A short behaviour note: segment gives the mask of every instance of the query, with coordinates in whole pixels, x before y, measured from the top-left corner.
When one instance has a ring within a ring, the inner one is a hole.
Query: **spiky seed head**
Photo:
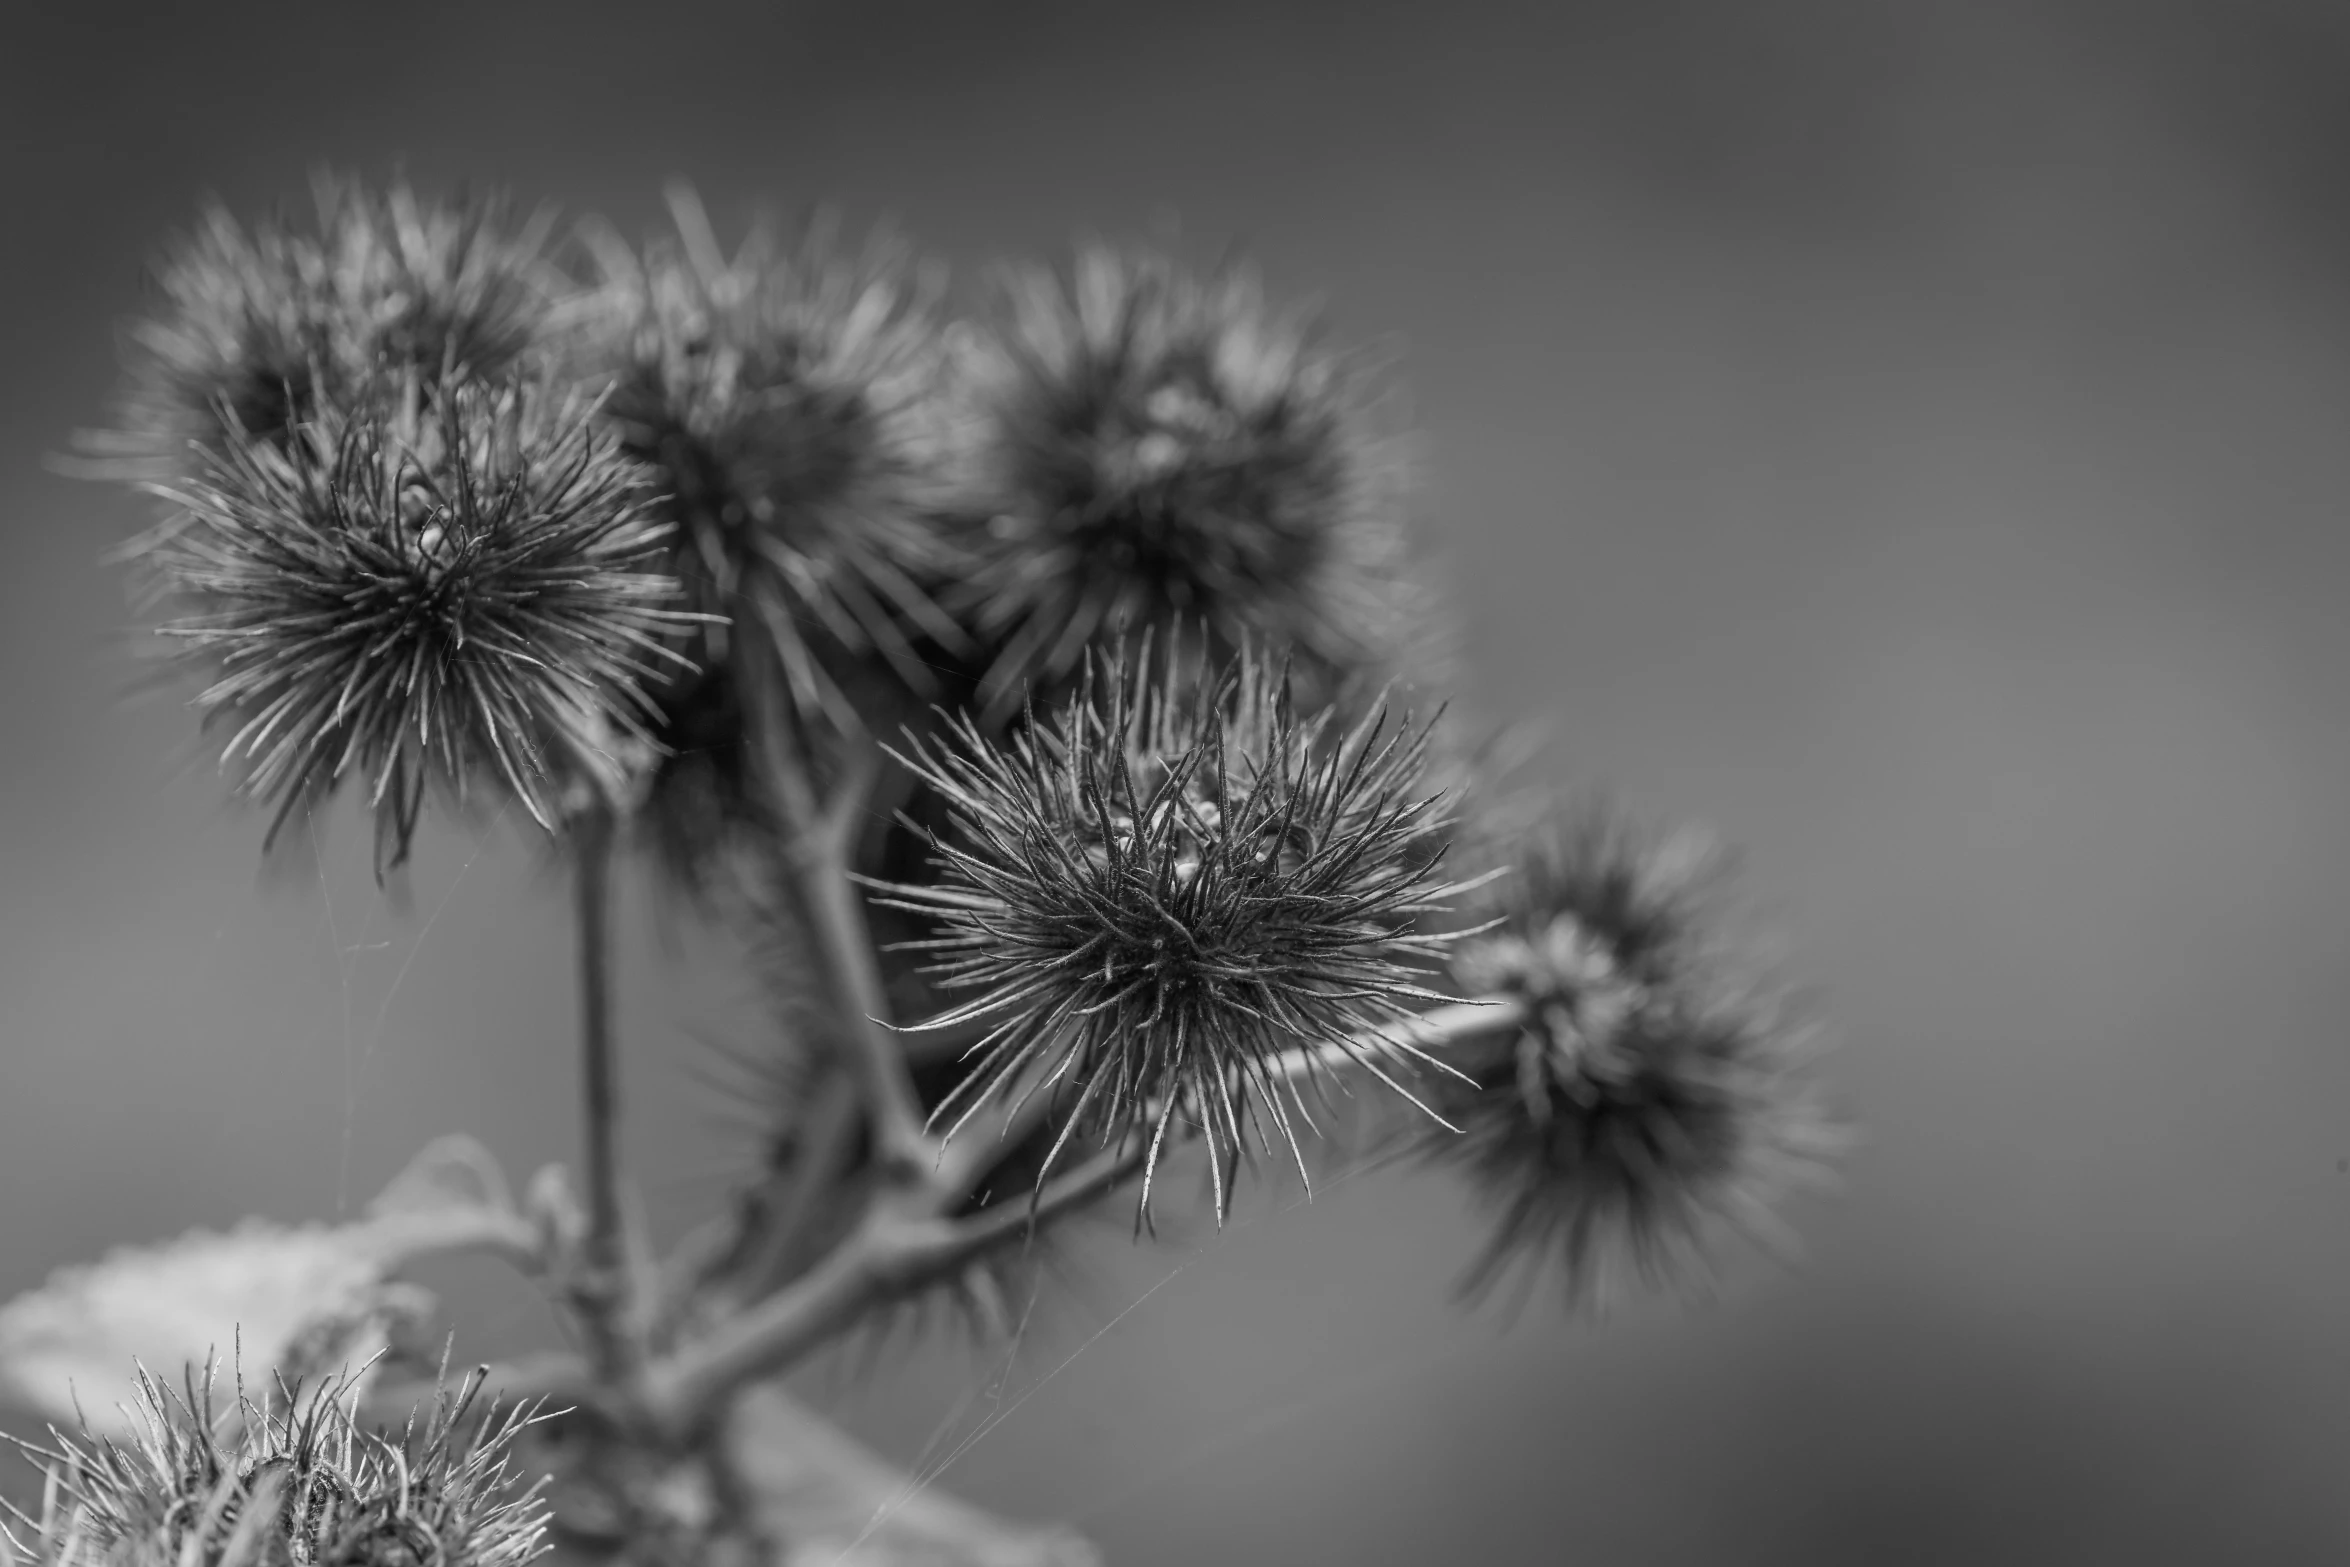
[[[510,1448],[536,1412],[483,1403],[479,1371],[452,1388],[444,1381],[431,1411],[399,1431],[361,1429],[353,1411],[357,1394],[346,1382],[327,1382],[306,1395],[297,1383],[249,1397],[240,1382],[233,1407],[215,1410],[216,1364],[176,1393],[141,1368],[136,1409],[140,1434],[130,1442],[52,1432],[52,1443],[24,1447],[48,1475],[43,1509],[0,1526],[0,1560],[32,1567],[525,1567],[545,1554],[547,1519],[537,1486],[517,1489]]]
[[[836,655],[881,657],[909,682],[926,679],[915,642],[958,633],[929,597],[950,563],[936,513],[952,494],[953,415],[943,392],[937,277],[918,267],[906,246],[883,234],[852,250],[823,219],[788,246],[768,225],[755,228],[731,257],[722,255],[697,204],[675,192],[680,235],[634,251],[611,236],[589,232],[601,277],[591,295],[581,368],[614,383],[604,411],[628,452],[655,470],[677,528],[675,569],[694,609],[725,616],[698,631],[698,665],[734,667],[753,652],[778,660],[801,709],[854,724],[827,663]]]
[[[299,425],[365,395],[380,378],[413,372],[474,378],[498,378],[532,355],[559,287],[543,259],[546,215],[516,224],[502,198],[461,201],[426,200],[403,181],[378,190],[350,177],[321,175],[316,184],[316,219],[309,227],[271,219],[247,227],[216,202],[157,266],[158,311],[129,330],[130,377],[114,430],[87,437],[88,450],[133,477],[173,477],[245,441],[285,444]]]
[[[686,641],[700,674],[657,691],[668,748],[640,817],[660,863],[689,894],[707,895],[726,848],[764,825],[752,754],[781,737],[796,752],[821,759],[827,740],[902,702],[929,700],[931,648],[956,644],[960,632],[931,599],[950,562],[939,514],[953,494],[954,416],[942,370],[938,278],[887,234],[853,248],[821,217],[788,244],[770,224],[757,225],[731,256],[723,254],[697,200],[673,189],[677,234],[639,249],[596,227],[583,232],[598,281],[585,295],[573,360],[583,375],[612,383],[604,413],[627,453],[647,467],[675,529],[670,569],[682,582],[688,608],[711,616]]]
[[[1522,1002],[1526,1022],[1481,1051],[1451,1057],[1467,1076],[1435,1080],[1430,1102],[1465,1134],[1426,1136],[1429,1154],[1459,1166],[1500,1214],[1464,1286],[1482,1295],[1514,1267],[1562,1269],[1570,1301],[1603,1304],[1623,1282],[1676,1283],[1707,1262],[1710,1243],[1725,1227],[1765,1241],[1777,1234],[1770,1208],[1790,1187],[1820,1175],[1843,1139],[1807,1073],[1809,1040],[1784,997],[1743,964],[1706,917],[1724,862],[1705,838],[1685,834],[1650,849],[1606,815],[1548,819],[1518,842],[1491,908],[1499,927],[1465,938],[1452,953],[1455,979],[1466,992]]]
[[[648,746],[646,685],[682,658],[667,645],[679,623],[674,581],[660,574],[666,528],[649,513],[636,473],[591,424],[592,403],[531,378],[500,383],[408,381],[346,416],[322,414],[281,443],[236,439],[184,484],[159,489],[177,510],[132,553],[182,611],[161,629],[210,678],[193,702],[207,724],[229,732],[221,753],[244,796],[276,808],[272,837],[296,811],[355,779],[376,816],[379,869],[404,860],[430,789],[459,804],[504,797],[550,828],[569,786],[621,792]]]
[[[933,916],[940,934],[923,945],[941,987],[978,993],[924,1026],[990,1025],[969,1053],[965,1081],[937,1107],[950,1136],[990,1101],[1047,1093],[1059,1133],[1036,1172],[1041,1184],[1072,1138],[1149,1140],[1139,1216],[1146,1217],[1157,1156],[1174,1129],[1204,1133],[1220,1218],[1251,1134],[1268,1155],[1276,1133],[1303,1173],[1300,1131],[1314,1128],[1304,1091],[1328,1086],[1327,1054],[1389,1082],[1414,1051],[1379,1031],[1429,995],[1414,967],[1445,948],[1416,923],[1454,889],[1438,885],[1422,842],[1444,828],[1443,803],[1416,792],[1427,732],[1374,715],[1338,734],[1324,713],[1300,719],[1289,698],[1287,672],[1250,653],[1216,679],[1150,684],[1124,665],[1091,674],[1055,717],[992,741],[965,715],[937,742],[914,745],[906,763],[949,802],[955,832],[935,843],[935,882],[889,888],[889,903]]]
[[[1237,268],[1195,278],[1161,254],[1082,245],[1064,270],[1030,267],[1003,274],[995,328],[974,338],[966,369],[977,418],[976,501],[987,522],[972,535],[978,562],[948,603],[997,654],[984,693],[997,704],[1016,699],[1023,682],[1054,680],[1075,668],[1087,647],[1150,629],[1163,644],[1181,627],[1201,628],[1218,659],[1252,639],[1295,650],[1301,676],[1379,665],[1398,629],[1402,452],[1376,381],[1359,361],[1325,350],[1307,319],[1269,305],[1255,276]]]

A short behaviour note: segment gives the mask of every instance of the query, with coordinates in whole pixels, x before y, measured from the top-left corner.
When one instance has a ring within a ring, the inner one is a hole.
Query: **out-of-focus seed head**
[[[935,882],[890,888],[890,903],[933,916],[940,934],[924,945],[941,988],[979,992],[926,1027],[990,1026],[967,1056],[967,1076],[936,1110],[951,1135],[988,1102],[1047,1093],[1059,1134],[1037,1169],[1040,1184],[1071,1138],[1149,1139],[1140,1210],[1147,1218],[1153,1171],[1171,1130],[1204,1132],[1220,1218],[1251,1134],[1269,1156],[1275,1133],[1304,1173],[1299,1133],[1314,1127],[1304,1088],[1325,1089],[1334,1063],[1353,1065],[1401,1090],[1394,1073],[1419,1053],[1379,1030],[1430,997],[1415,966],[1442,953],[1448,938],[1423,933],[1417,921],[1456,889],[1439,885],[1424,843],[1445,828],[1442,803],[1416,791],[1427,731],[1390,725],[1382,712],[1339,734],[1323,714],[1300,719],[1289,698],[1287,674],[1250,655],[1218,678],[1161,686],[1119,666],[1086,681],[1056,716],[994,742],[965,716],[939,742],[915,745],[907,764],[949,803],[955,832],[935,843]]]
[[[746,786],[758,725],[785,724],[802,749],[869,723],[892,690],[930,697],[932,648],[959,645],[960,631],[931,599],[951,564],[941,514],[953,497],[954,425],[937,316],[941,281],[886,235],[852,249],[821,219],[789,245],[763,224],[730,256],[723,255],[697,202],[676,190],[677,235],[636,250],[600,229],[585,234],[599,279],[587,296],[576,361],[582,374],[612,383],[604,412],[623,449],[651,472],[664,515],[676,523],[670,569],[683,583],[688,609],[709,614],[685,646],[702,674],[657,693],[675,741],[646,804],[645,820],[662,862],[691,890],[707,887],[714,858],[741,828],[756,826],[757,793]]]
[[[550,828],[574,785],[623,795],[649,750],[647,683],[682,659],[668,644],[680,622],[674,581],[660,574],[666,529],[648,513],[635,471],[590,424],[591,403],[531,380],[420,383],[413,379],[346,416],[322,414],[278,442],[236,439],[182,484],[158,488],[176,511],[131,552],[180,612],[161,629],[209,679],[192,704],[208,725],[229,731],[221,753],[242,795],[276,808],[271,838],[293,814],[355,778],[376,818],[379,870],[404,860],[428,792],[438,786],[454,804],[504,797]]]
[[[132,1442],[52,1433],[51,1445],[24,1445],[49,1478],[40,1516],[17,1514],[0,1532],[0,1560],[35,1567],[523,1567],[546,1554],[546,1510],[534,1487],[517,1489],[509,1450],[534,1413],[479,1405],[480,1373],[440,1392],[430,1413],[399,1431],[361,1430],[349,1405],[356,1397],[346,1385],[332,1381],[305,1395],[297,1384],[251,1399],[239,1385],[234,1408],[215,1411],[213,1372],[175,1394],[142,1369],[136,1411],[142,1430]]]
[[[600,269],[581,368],[614,383],[604,411],[627,452],[656,471],[666,510],[678,523],[676,569],[694,608],[729,617],[697,632],[705,668],[741,660],[740,644],[766,640],[803,708],[849,722],[825,663],[829,654],[880,655],[911,682],[926,679],[914,642],[957,633],[928,597],[950,564],[936,514],[950,497],[952,411],[944,398],[937,279],[917,267],[907,248],[883,235],[851,251],[828,222],[812,223],[795,247],[762,225],[729,257],[721,256],[698,207],[679,195],[679,236],[635,252],[602,234],[591,245]]]
[[[142,478],[177,477],[246,442],[288,445],[297,426],[367,397],[378,380],[410,374],[494,380],[532,356],[559,286],[543,260],[547,215],[516,224],[502,199],[434,202],[399,181],[379,191],[347,176],[320,176],[313,226],[269,219],[246,227],[216,203],[157,266],[158,310],[129,329],[130,377],[114,430],[90,435],[85,445],[114,472]]]
[[[1402,453],[1374,381],[1358,363],[1323,349],[1305,319],[1270,306],[1254,276],[1236,269],[1194,279],[1163,256],[1083,246],[1065,271],[1030,267],[1005,274],[995,328],[974,338],[965,373],[977,416],[975,565],[947,602],[995,654],[982,699],[1003,711],[1026,683],[1049,684],[1075,669],[1088,648],[1148,632],[1165,648],[1196,628],[1216,660],[1253,641],[1293,651],[1298,673],[1328,686],[1364,670],[1385,670],[1406,627],[1401,521]]]
[[[1791,1187],[1819,1175],[1844,1139],[1806,1072],[1809,1040],[1782,997],[1747,971],[1706,922],[1706,904],[1722,865],[1704,839],[1683,835],[1650,850],[1603,816],[1538,825],[1510,854],[1515,875],[1496,883],[1498,928],[1463,939],[1452,954],[1455,979],[1466,992],[1520,1002],[1526,1022],[1485,1049],[1452,1056],[1471,1080],[1435,1080],[1430,1102],[1465,1133],[1427,1136],[1429,1155],[1458,1165],[1499,1212],[1494,1232],[1464,1286],[1481,1295],[1515,1266],[1561,1268],[1571,1301],[1604,1302],[1626,1278],[1650,1285],[1676,1282],[1707,1261],[1708,1244],[1724,1227],[1766,1241],[1777,1234],[1770,1207]]]

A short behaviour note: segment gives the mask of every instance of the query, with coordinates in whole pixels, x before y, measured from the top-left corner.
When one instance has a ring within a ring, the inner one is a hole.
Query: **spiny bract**
[[[450,202],[422,199],[403,182],[376,191],[351,178],[321,175],[314,229],[271,220],[246,227],[216,203],[157,269],[160,311],[129,330],[130,378],[114,430],[86,438],[91,453],[149,478],[186,473],[206,452],[223,453],[245,441],[286,444],[300,424],[366,396],[377,380],[411,373],[494,379],[525,362],[549,316],[557,285],[543,258],[546,216],[515,226],[502,199]]]
[[[0,1528],[0,1559],[30,1567],[523,1567],[545,1554],[546,1514],[535,1487],[516,1491],[508,1457],[513,1441],[534,1416],[528,1409],[474,1408],[483,1384],[479,1373],[440,1394],[421,1428],[412,1414],[404,1431],[364,1431],[348,1407],[350,1389],[331,1382],[305,1397],[296,1385],[254,1401],[239,1388],[235,1408],[214,1414],[211,1375],[179,1396],[141,1370],[137,1410],[143,1430],[130,1443],[52,1433],[54,1446],[25,1446],[49,1477],[40,1517],[15,1514],[13,1527]]]
[[[1039,266],[1005,274],[997,328],[974,339],[966,368],[978,424],[977,506],[986,519],[970,541],[979,562],[948,603],[996,655],[982,696],[1002,708],[1026,682],[1051,682],[1074,669],[1089,646],[1150,630],[1163,641],[1184,627],[1203,630],[1217,659],[1254,640],[1295,649],[1302,675],[1344,674],[1378,663],[1398,631],[1401,469],[1395,436],[1381,429],[1372,384],[1359,367],[1318,347],[1304,321],[1271,308],[1253,276],[1234,270],[1195,280],[1163,256],[1086,246],[1063,274]]]
[[[1441,802],[1416,792],[1427,731],[1388,726],[1383,712],[1338,735],[1325,714],[1300,720],[1288,699],[1287,674],[1249,655],[1223,676],[1161,687],[1120,666],[1087,681],[1054,719],[993,743],[965,716],[940,743],[916,745],[907,763],[950,803],[956,833],[936,843],[936,884],[889,887],[894,905],[934,916],[943,934],[924,944],[943,987],[982,993],[922,1026],[943,1029],[986,1020],[966,1081],[937,1108],[953,1134],[991,1099],[1049,1094],[1061,1131],[1036,1172],[1040,1186],[1071,1136],[1150,1139],[1140,1203],[1145,1218],[1159,1152],[1177,1124],[1206,1133],[1219,1217],[1231,1201],[1227,1167],[1246,1154],[1250,1126],[1269,1155],[1268,1122],[1304,1172],[1298,1128],[1314,1126],[1300,1084],[1326,1085],[1329,1052],[1390,1084],[1419,1051],[1381,1031],[1428,998],[1413,964],[1440,954],[1449,937],[1424,933],[1419,921],[1456,889],[1437,885],[1425,842],[1443,828]]]
[[[658,572],[665,531],[647,514],[633,473],[590,426],[588,401],[520,379],[496,385],[407,383],[351,415],[303,423],[284,446],[239,439],[185,483],[159,490],[177,511],[134,548],[162,591],[188,610],[161,629],[212,678],[193,703],[207,722],[234,726],[222,752],[246,796],[277,807],[271,832],[356,774],[376,815],[379,868],[404,859],[431,785],[463,803],[485,783],[552,827],[562,782],[621,791],[647,728],[643,687],[661,665],[683,661],[664,644],[681,616],[664,608],[676,585]]]
[[[1703,901],[1721,866],[1704,840],[1688,834],[1646,851],[1621,827],[1596,814],[1574,822],[1553,816],[1510,847],[1511,875],[1496,883],[1500,928],[1465,939],[1452,955],[1455,978],[1469,994],[1517,999],[1528,1013],[1522,1028],[1460,1058],[1473,1080],[1437,1079],[1431,1102],[1465,1134],[1426,1137],[1429,1155],[1458,1163],[1501,1209],[1493,1235],[1464,1283],[1470,1294],[1486,1292],[1516,1263],[1562,1265],[1572,1300],[1604,1300],[1627,1265],[1641,1283],[1663,1283],[1703,1257],[1703,1243],[1722,1225],[1762,1239],[1773,1233],[1768,1208],[1790,1185],[1818,1172],[1841,1140],[1804,1074],[1804,1036],[1787,1018],[1784,1000],[1746,976],[1704,922]]]

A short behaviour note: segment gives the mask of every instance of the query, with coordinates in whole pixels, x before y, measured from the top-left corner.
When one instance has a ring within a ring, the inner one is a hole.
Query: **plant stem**
[[[953,1272],[983,1253],[1026,1236],[1033,1227],[1112,1188],[1142,1167],[1149,1141],[1137,1137],[1095,1156],[1051,1181],[1033,1203],[1012,1203],[955,1222],[919,1215],[920,1198],[878,1201],[861,1225],[819,1263],[766,1300],[722,1324],[688,1350],[649,1368],[642,1389],[644,1404],[657,1429],[688,1438],[723,1409],[734,1389],[784,1369],[855,1320],[873,1303]]]
[[[933,1184],[915,1192],[878,1193],[861,1224],[817,1264],[782,1289],[645,1370],[644,1396],[650,1416],[664,1430],[690,1434],[718,1415],[735,1388],[783,1370],[851,1323],[874,1301],[921,1287],[990,1249],[1025,1237],[1034,1225],[1111,1190],[1140,1171],[1147,1156],[1148,1138],[1131,1138],[1050,1179],[1032,1203],[1010,1202],[955,1220],[937,1216],[958,1197]],[[1295,1052],[1276,1069],[1289,1076],[1359,1067],[1358,1054],[1400,1042],[1428,1051],[1517,1026],[1524,1017],[1523,1005],[1511,1000],[1444,1005],[1416,1018],[1367,1032],[1350,1051],[1333,1046]],[[985,1165],[957,1165],[958,1174],[977,1180]]]
[[[735,1390],[779,1370],[854,1320],[877,1295],[891,1253],[905,1250],[903,1241],[893,1246],[878,1208],[820,1263],[769,1298],[715,1327],[705,1338],[647,1368],[640,1392],[652,1424],[675,1440],[688,1441],[722,1413]]]
[[[724,1311],[761,1298],[789,1278],[794,1268],[811,1260],[809,1244],[826,1198],[833,1196],[861,1125],[855,1113],[859,1088],[844,1070],[829,1065],[821,1071],[804,1118],[806,1136],[787,1166],[773,1170],[743,1198],[743,1210],[713,1220],[689,1234],[662,1266],[659,1299],[651,1315],[656,1339],[675,1331],[690,1306]]]
[[[872,1112],[876,1162],[894,1178],[922,1178],[935,1156],[935,1147],[923,1129],[924,1118],[902,1052],[889,1028],[886,994],[845,851],[845,834],[820,827],[813,843],[803,843],[797,860],[803,894],[827,967],[836,982]]]
[[[892,1181],[910,1185],[926,1176],[935,1154],[903,1052],[889,1027],[886,993],[851,870],[851,844],[879,763],[878,751],[863,734],[845,737],[850,759],[829,803],[819,801],[804,755],[792,731],[793,711],[778,670],[766,672],[770,691],[747,693],[757,714],[758,755],[783,826],[785,866],[829,979],[837,1014],[850,1041],[871,1117],[876,1163]],[[764,669],[766,661],[752,658],[747,673]]]
[[[591,1358],[601,1375],[614,1379],[629,1370],[629,1338],[623,1327],[626,1287],[619,1192],[617,1064],[612,1025],[611,877],[616,823],[610,806],[599,800],[576,811],[570,823],[575,859],[575,929],[580,995],[580,1030],[588,1231],[583,1244],[582,1273],[574,1290],[589,1336]]]

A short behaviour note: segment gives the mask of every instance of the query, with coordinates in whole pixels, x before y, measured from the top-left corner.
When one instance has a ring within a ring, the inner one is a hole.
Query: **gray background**
[[[1178,217],[1197,255],[1238,241],[1284,289],[1326,293],[1342,329],[1404,348],[1430,453],[1424,517],[1455,578],[1482,707],[1555,720],[1559,777],[1613,786],[1660,820],[1705,820],[1748,849],[1747,886],[1826,993],[1842,1096],[1870,1131],[1840,1197],[1797,1212],[1809,1256],[1707,1310],[1639,1309],[1594,1329],[1536,1307],[1511,1331],[1445,1302],[1476,1231],[1443,1183],[1376,1174],[1247,1206],[1232,1231],[1134,1255],[1111,1235],[1082,1294],[1031,1333],[994,1404],[988,1357],[935,1347],[805,1385],[895,1457],[1028,1397],[945,1471],[943,1484],[1005,1511],[1076,1518],[1119,1562],[2339,1562],[2350,1549],[2350,1048],[2344,1048],[2344,517],[2350,484],[2350,10],[2313,0],[2075,3],[1117,4],[39,6],[15,0],[0,31],[0,519],[0,1296],[71,1260],[250,1212],[329,1218],[442,1130],[482,1135],[519,1171],[571,1153],[568,971],[558,893],[521,838],[427,843],[411,919],[384,909],[345,822],[323,887],[257,885],[258,821],[225,810],[170,701],[125,706],[121,586],[94,561],[141,509],[41,466],[103,404],[111,323],[138,304],[140,261],[209,188],[247,210],[301,194],[314,161],[492,182],[649,228],[663,177],[691,175],[723,216],[757,196],[891,215],[959,265]],[[634,1154],[665,1228],[717,1195],[727,1171],[715,1097],[667,1068],[752,1016],[737,972],[645,938],[626,978]],[[528,1343],[544,1326],[499,1278],[458,1267],[435,1279],[478,1312],[470,1352]]]

